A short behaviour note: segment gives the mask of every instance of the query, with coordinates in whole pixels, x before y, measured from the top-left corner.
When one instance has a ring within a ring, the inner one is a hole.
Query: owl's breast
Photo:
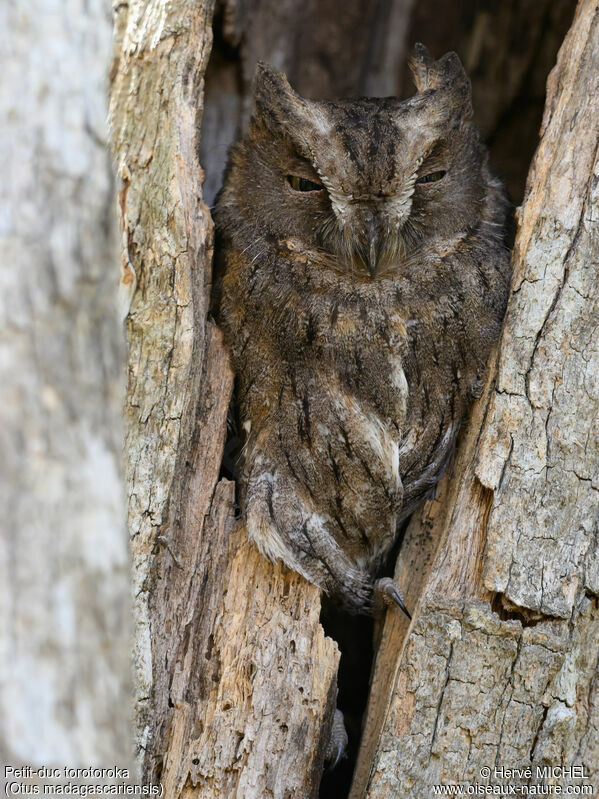
[[[279,412],[270,420],[272,446],[278,451],[277,459],[284,461],[304,498],[327,522],[328,527],[340,546],[364,567],[378,560],[391,544],[395,534],[397,516],[401,508],[403,490],[400,472],[399,448],[401,436],[395,423],[379,414],[371,402],[361,399],[341,382],[334,368],[321,363],[318,372],[295,365],[280,394]]]
[[[375,283],[353,291],[345,290],[323,292],[317,299],[301,306],[295,335],[280,344],[285,348],[284,357],[304,364],[315,373],[327,369],[346,396],[353,398],[366,413],[372,413],[390,423],[397,429],[401,429],[405,417],[408,389],[404,365],[407,348],[407,333],[403,316],[397,306],[396,298]]]

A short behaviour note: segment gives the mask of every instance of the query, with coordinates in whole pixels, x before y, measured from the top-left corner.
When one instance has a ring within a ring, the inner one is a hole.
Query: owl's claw
[[[346,754],[346,750],[348,742],[348,737],[344,722],[344,717],[342,712],[336,707],[332,726],[330,740],[329,740],[325,756],[325,761],[327,765],[327,770],[332,771]]]
[[[404,603],[398,588],[394,581],[390,578],[381,578],[374,583],[373,605],[380,607],[390,606],[394,603],[398,605],[411,622],[412,618]]]
[[[344,749],[342,744],[338,743],[334,751],[330,751],[330,758],[327,762],[327,771],[333,771],[341,760],[344,753]]]

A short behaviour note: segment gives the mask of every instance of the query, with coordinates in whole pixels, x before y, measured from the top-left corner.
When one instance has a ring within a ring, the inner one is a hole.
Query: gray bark
[[[0,240],[2,289],[0,293],[0,504],[2,508],[0,558],[0,761],[17,766],[130,766],[130,639],[129,570],[121,472],[122,333],[117,315],[115,267],[118,257],[112,168],[106,147],[106,90],[111,51],[111,9],[101,0],[71,3],[67,9],[38,0],[24,5],[5,3],[1,13],[3,34],[1,106],[3,179],[0,188]]]

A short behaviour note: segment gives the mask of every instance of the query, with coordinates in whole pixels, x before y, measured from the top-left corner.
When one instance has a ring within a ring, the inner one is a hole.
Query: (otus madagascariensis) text
[[[506,202],[499,182],[489,172],[487,152],[472,121],[470,82],[454,52],[436,61],[419,45],[411,62],[418,93],[406,101],[390,98],[314,101],[299,97],[279,71],[261,63],[255,76],[255,111],[246,137],[233,148],[215,216],[218,230],[216,307],[237,378],[237,404],[246,439],[241,470],[241,501],[249,535],[268,558],[279,559],[355,611],[370,611],[382,601],[400,598],[391,580],[378,580],[382,564],[395,540],[398,526],[436,485],[453,449],[458,428],[481,382],[490,350],[500,331],[509,285],[508,254],[503,243]]]

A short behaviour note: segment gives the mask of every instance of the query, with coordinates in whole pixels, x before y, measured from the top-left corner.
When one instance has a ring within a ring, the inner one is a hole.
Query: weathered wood
[[[2,7],[3,30],[1,112],[0,257],[2,277],[0,296],[0,505],[0,763],[12,765],[87,767],[92,763],[130,767],[129,572],[121,471],[121,406],[123,353],[115,299],[118,240],[113,205],[114,183],[106,146],[106,77],[111,55],[111,8],[101,0],[71,3],[59,13],[48,3],[35,0],[25,6],[9,3]]]
[[[316,796],[323,766],[326,737],[336,694],[337,651],[334,642],[326,638],[319,623],[319,593],[305,582],[301,584],[292,573],[268,564],[249,543],[242,527],[232,533],[218,520],[213,520],[213,544],[215,560],[205,566],[211,566],[220,592],[213,592],[219,600],[197,609],[202,628],[209,631],[206,650],[190,643],[189,670],[182,667],[179,679],[196,678],[193,672],[200,662],[206,670],[195,698],[202,702],[199,719],[193,719],[193,705],[190,701],[177,704],[172,721],[171,740],[180,739],[181,746],[171,746],[162,779],[170,795],[188,797],[253,797]],[[225,492],[230,503],[233,485],[221,483],[217,491]],[[213,566],[222,560],[225,552],[227,573]]]
[[[599,127],[599,6],[595,0],[581,0],[550,80],[541,141],[532,166],[515,248],[513,287],[498,357],[485,394],[474,409],[471,427],[463,437],[452,476],[444,480],[438,501],[428,505],[411,525],[397,573],[404,576],[415,539],[426,531],[440,542],[434,562],[421,581],[422,591],[409,634],[387,619],[371,700],[377,712],[370,711],[351,797],[429,796],[433,784],[487,782],[480,774],[481,767],[524,767],[536,764],[585,766],[596,790],[598,784],[599,740],[597,733],[597,637],[599,629],[597,598],[597,533],[598,487],[597,413],[599,406],[596,328],[599,320],[597,264],[597,131]],[[399,654],[395,666],[389,651]],[[568,778],[549,780],[566,785]],[[529,783],[547,783],[533,776]]]
[[[212,226],[208,212],[201,203],[201,171],[195,154],[197,114],[201,104],[202,78],[209,52],[211,8],[192,2],[150,4],[139,2],[117,7],[116,28],[117,37],[110,112],[112,143],[121,180],[119,198],[123,231],[123,293],[132,301],[128,319],[128,386],[126,408],[127,435],[126,442],[129,525],[133,560],[136,625],[135,671],[136,675],[136,705],[142,753],[149,747],[142,771],[149,779],[158,770],[149,758],[154,740],[168,713],[168,683],[182,630],[180,626],[157,627],[177,606],[177,584],[171,585],[174,606],[161,607],[157,596],[175,563],[172,557],[184,557],[175,496],[181,491],[180,477],[191,448],[205,356],[207,297]],[[209,510],[213,487],[209,487],[198,510],[200,521]],[[212,442],[212,472],[218,474],[218,440]],[[220,431],[214,433],[222,440],[227,387],[221,405]]]

